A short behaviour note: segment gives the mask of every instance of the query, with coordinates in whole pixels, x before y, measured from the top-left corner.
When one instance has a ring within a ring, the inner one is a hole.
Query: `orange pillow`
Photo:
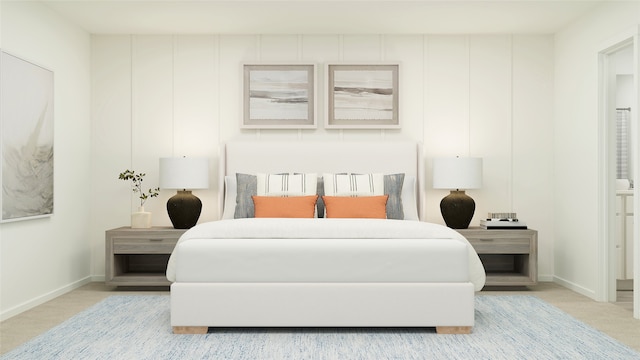
[[[327,218],[379,218],[386,219],[386,203],[389,195],[384,195],[380,196],[345,197],[335,196],[322,196],[325,205]]]
[[[283,197],[267,196],[252,196],[254,204],[256,218],[314,218],[315,214],[315,208],[318,197],[318,195],[311,195],[309,196]]]

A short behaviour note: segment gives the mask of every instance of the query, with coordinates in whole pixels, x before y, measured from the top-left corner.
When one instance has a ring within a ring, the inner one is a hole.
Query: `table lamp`
[[[159,164],[160,172],[160,187],[166,189],[177,189],[177,194],[170,198],[167,202],[167,211],[174,228],[179,229],[188,229],[194,226],[197,222],[201,213],[202,203],[200,199],[192,194],[191,190],[196,189],[207,189],[209,186],[209,166],[207,158],[171,157],[173,158],[160,158]]]
[[[482,158],[464,158],[456,157],[454,158],[435,158],[433,164],[433,188],[438,189],[447,189],[451,190],[449,194],[441,200],[440,207],[443,218],[447,226],[454,229],[467,229],[473,217],[475,210],[475,202],[471,197],[465,194],[465,189],[474,189],[482,187]]]

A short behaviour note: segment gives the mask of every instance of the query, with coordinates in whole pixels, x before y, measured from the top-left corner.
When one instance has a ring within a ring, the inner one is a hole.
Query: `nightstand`
[[[114,229],[107,230],[105,241],[106,246],[105,257],[105,281],[106,285],[127,286],[169,286],[170,282],[165,277],[168,260],[179,238],[187,230],[168,227],[154,227],[146,229],[133,229],[128,226]]]
[[[467,238],[478,254],[484,266],[487,277],[486,286],[524,286],[537,284],[537,231],[530,229],[509,229],[489,230],[476,227],[467,229],[455,229],[461,234]]]

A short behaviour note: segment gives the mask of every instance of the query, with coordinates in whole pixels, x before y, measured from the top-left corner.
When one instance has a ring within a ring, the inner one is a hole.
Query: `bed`
[[[219,167],[222,220],[199,224],[185,232],[178,242],[169,260],[166,277],[171,281],[171,323],[174,333],[206,333],[209,327],[435,327],[438,333],[470,333],[474,324],[474,295],[483,287],[486,278],[480,259],[467,240],[457,232],[444,226],[420,221],[424,204],[424,171],[421,145],[414,142],[256,142],[228,142],[221,151]],[[280,211],[293,211],[300,200],[306,218],[285,218],[269,214],[277,203]],[[351,218],[350,212],[375,209],[381,206],[384,218]],[[365,192],[346,196],[337,192],[344,185]],[[361,202],[382,198],[385,203],[363,206]],[[247,197],[247,190],[259,188],[257,197]],[[273,183],[286,184],[287,193],[283,184],[275,193]],[[308,197],[316,199],[310,209]],[[254,206],[248,214],[246,206]]]

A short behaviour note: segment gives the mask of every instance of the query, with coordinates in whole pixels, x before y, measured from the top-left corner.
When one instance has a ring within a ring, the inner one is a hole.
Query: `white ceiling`
[[[455,0],[444,1],[424,0],[346,0],[225,0],[143,0],[135,1],[113,0],[41,0],[61,15],[91,33],[100,34],[404,34],[519,33],[554,33],[606,0],[594,1],[566,0],[562,1],[542,0],[463,1]]]

